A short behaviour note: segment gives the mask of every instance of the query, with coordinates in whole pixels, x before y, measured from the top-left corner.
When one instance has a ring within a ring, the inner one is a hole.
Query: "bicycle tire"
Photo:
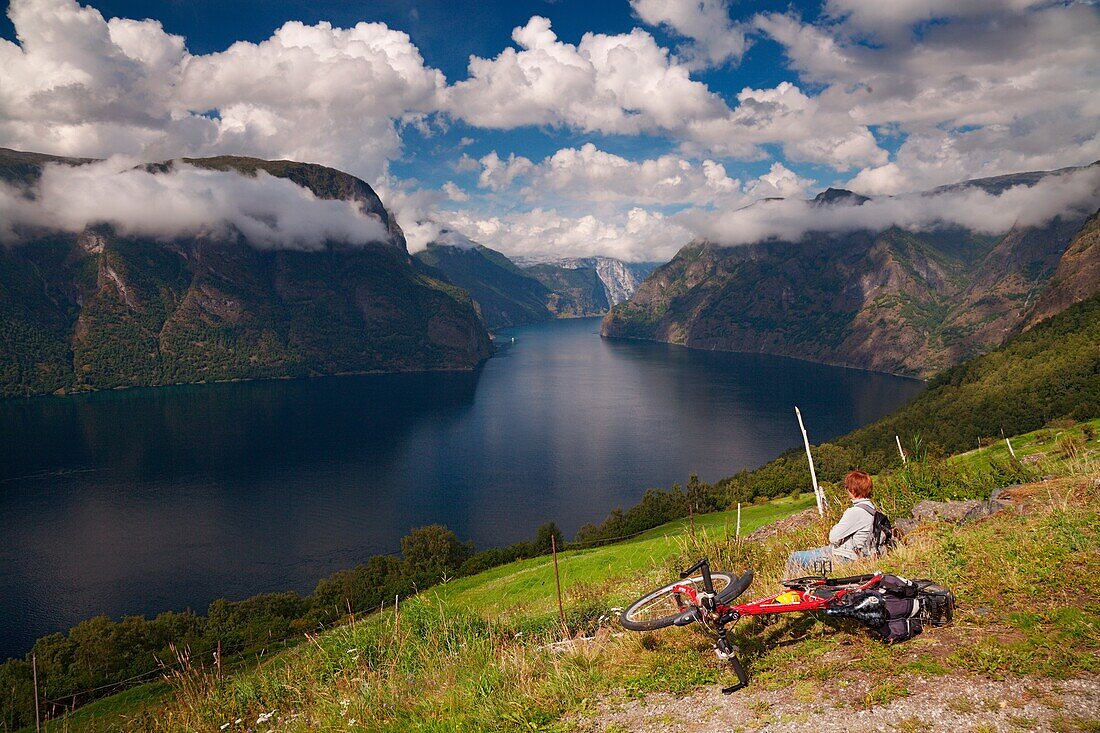
[[[672,582],[641,597],[623,611],[620,616],[620,624],[626,629],[638,631],[655,630],[671,626],[682,613],[689,610],[689,606],[682,604],[675,596],[674,590],[676,586],[692,584],[702,591],[703,585],[702,575]],[[735,578],[730,573],[719,571],[710,571],[715,593],[717,595],[734,582]],[[656,613],[667,614],[649,618],[643,618],[641,613],[652,606]]]

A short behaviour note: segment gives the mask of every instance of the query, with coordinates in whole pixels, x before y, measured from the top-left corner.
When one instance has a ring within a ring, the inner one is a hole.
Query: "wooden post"
[[[217,673],[217,677],[220,678],[222,677],[222,643],[220,639],[219,639],[217,644],[217,648],[215,654],[215,662]]]
[[[807,454],[813,487],[816,499],[819,516],[823,516],[826,502],[823,493],[818,484],[816,473],[813,461],[807,434],[799,408],[796,406],[795,411],[804,441],[805,449]]]
[[[907,463],[907,458],[902,448],[900,441],[900,438],[897,434],[895,437],[899,454],[903,463],[903,465]]]
[[[1010,441],[1008,437],[1004,435],[1003,427],[1001,430],[1002,436],[1005,441],[1011,456],[1013,460],[1017,459],[1016,455]]]
[[[695,533],[694,508],[693,504],[689,506],[690,532],[694,544],[696,538]]]
[[[567,636],[568,632],[565,620],[562,597],[559,569],[556,548],[556,540],[553,534],[551,536],[553,562],[557,594],[557,600],[559,611],[559,616],[563,631]]]
[[[738,502],[737,508],[737,512],[736,531],[735,536],[739,538],[740,534],[741,524],[741,502]]]
[[[35,725],[36,733],[40,733],[41,729],[39,705],[39,695],[37,677],[36,655],[32,654],[32,671],[34,691],[35,701]]]

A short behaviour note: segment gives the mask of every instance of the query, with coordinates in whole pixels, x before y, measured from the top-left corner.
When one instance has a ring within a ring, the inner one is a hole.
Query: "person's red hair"
[[[844,481],[845,488],[854,498],[865,499],[871,496],[873,487],[871,476],[862,471],[855,470],[848,473]]]

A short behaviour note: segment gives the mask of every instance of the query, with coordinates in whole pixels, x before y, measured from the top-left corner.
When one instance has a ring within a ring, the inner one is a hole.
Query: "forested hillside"
[[[546,306],[551,294],[548,288],[515,265],[503,254],[477,244],[456,233],[444,232],[439,239],[413,256],[417,261],[440,272],[446,280],[469,293],[489,328],[495,329],[534,323],[551,319],[554,315]]]
[[[318,200],[348,201],[383,224],[384,241],[295,247],[293,241],[275,247],[251,242],[241,232],[222,232],[211,222],[212,235],[159,238],[121,234],[109,225],[90,225],[77,233],[41,228],[20,231],[20,238],[0,250],[0,396],[217,380],[303,376],[357,372],[472,368],[489,355],[489,338],[464,292],[428,275],[409,258],[401,231],[366,182],[327,167],[291,162],[222,157],[175,164],[236,173],[245,192],[258,171],[304,186]],[[34,184],[46,163],[75,165],[87,162],[0,150],[0,176],[34,199]],[[154,176],[170,176],[173,165],[163,164],[148,168]]]

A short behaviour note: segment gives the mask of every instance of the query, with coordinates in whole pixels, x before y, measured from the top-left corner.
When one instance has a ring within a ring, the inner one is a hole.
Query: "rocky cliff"
[[[553,263],[569,269],[590,268],[595,270],[604,287],[607,299],[610,305],[614,306],[630,298],[647,276],[657,267],[658,263],[630,263],[610,257],[589,257],[557,260]]]
[[[1086,300],[1100,290],[1100,210],[1086,222],[1066,249],[1059,261],[1054,273],[1027,314],[1024,328],[1029,328],[1079,302]]]
[[[309,189],[317,199],[354,200],[385,225],[385,241],[335,244],[303,249],[256,247],[242,233],[211,229],[211,234],[163,239],[120,234],[109,225],[92,225],[76,233],[41,226],[0,249],[0,395],[31,394],[141,385],[381,371],[471,369],[490,354],[489,337],[465,293],[433,277],[408,256],[401,231],[368,184],[343,172],[317,165],[221,156],[148,166],[155,175],[166,175],[177,165],[232,171],[247,178],[261,170]],[[47,163],[79,165],[89,162],[0,149],[0,179],[34,197],[34,183]]]
[[[575,267],[571,268],[552,264],[539,264],[524,268],[524,272],[544,285],[549,291],[546,302],[547,308],[557,317],[584,317],[602,315],[607,312],[609,305],[605,287],[596,269],[588,267]]]
[[[926,376],[997,346],[1024,324],[1027,307],[1047,285],[1057,267],[1066,274],[1052,293],[1073,290],[1076,300],[1097,290],[1097,278],[1077,274],[1095,255],[1084,216],[1059,216],[1040,226],[1017,226],[998,236],[981,235],[956,227],[911,231],[893,227],[880,231],[859,230],[841,234],[809,233],[797,242],[773,241],[730,247],[700,240],[684,247],[671,262],[657,269],[628,301],[612,309],[603,321],[604,336],[660,340],[703,349],[765,352],[901,374]],[[971,182],[941,189],[940,193],[974,187],[993,192],[1043,178],[1044,173],[1030,173]],[[859,205],[865,198],[834,189],[819,196],[814,206]],[[1081,253],[1066,249],[1072,241],[1080,243]]]

